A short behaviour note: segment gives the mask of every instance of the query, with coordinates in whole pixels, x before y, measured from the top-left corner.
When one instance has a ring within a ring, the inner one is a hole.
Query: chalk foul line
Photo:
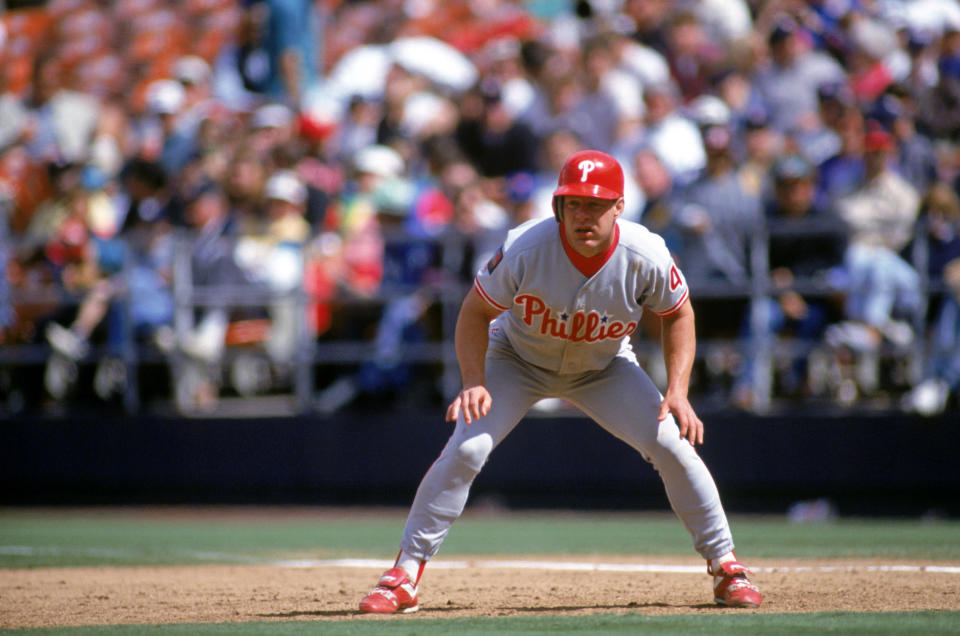
[[[706,571],[704,565],[664,564],[647,564],[514,560],[493,560],[480,559],[471,561],[455,560],[437,560],[430,563],[431,569],[465,569],[469,568],[492,569],[530,569],[564,571],[643,572],[650,573],[691,573],[702,574]],[[750,567],[755,572],[915,572],[960,574],[960,566],[920,565],[881,565],[784,566]],[[272,561],[274,566],[292,568],[311,568],[334,567],[384,569],[393,566],[393,560],[346,558],[342,559],[297,559]]]
[[[703,565],[659,563],[618,563],[567,561],[483,559],[454,560],[439,559],[431,562],[430,569],[510,569],[525,570],[672,573],[689,573],[702,574],[706,571]],[[363,558],[266,560],[251,555],[192,550],[179,552],[172,556],[183,556],[190,560],[267,565],[285,568],[316,568],[333,567],[381,570],[393,566],[393,560]],[[134,550],[110,549],[90,547],[80,548],[53,546],[34,546],[0,545],[0,556],[15,557],[51,557],[80,556],[93,559],[134,561],[145,556]],[[754,572],[908,572],[960,574],[960,566],[944,565],[877,564],[873,565],[818,565],[751,567]]]

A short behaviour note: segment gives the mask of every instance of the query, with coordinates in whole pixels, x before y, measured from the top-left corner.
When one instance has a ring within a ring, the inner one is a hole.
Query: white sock
[[[736,561],[736,555],[731,551],[717,558],[708,560],[708,571],[712,573],[712,572],[718,571],[713,569],[720,564],[727,562]]]
[[[410,555],[402,550],[400,555],[398,558],[396,566],[402,568],[407,574],[410,580],[416,584],[421,571],[421,567],[422,561],[419,559]]]
[[[718,564],[727,562],[736,561],[736,557],[732,551],[714,560]]]

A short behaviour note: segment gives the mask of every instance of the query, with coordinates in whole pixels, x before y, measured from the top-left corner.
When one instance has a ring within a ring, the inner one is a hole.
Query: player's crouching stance
[[[490,454],[540,398],[560,397],[578,406],[598,424],[636,449],[660,474],[672,507],[691,534],[696,551],[707,560],[707,572],[713,576],[715,602],[732,607],[759,607],[763,597],[748,577],[748,570],[736,560],[731,532],[713,479],[694,446],[703,442],[703,425],[686,396],[696,347],[694,316],[686,283],[661,238],[640,225],[619,219],[624,209],[622,168],[612,157],[597,151],[581,151],[569,157],[561,170],[553,199],[554,219],[534,219],[512,230],[496,255],[477,274],[473,287],[464,300],[456,323],[455,344],[464,388],[446,409],[446,420],[457,423],[449,442],[422,480],[409,513],[396,563],[360,603],[360,612],[383,613],[415,612],[418,608],[417,590],[425,563],[436,554],[449,529],[464,509],[472,483]],[[662,319],[662,344],[669,383],[663,396],[637,362],[629,341],[645,308]]]

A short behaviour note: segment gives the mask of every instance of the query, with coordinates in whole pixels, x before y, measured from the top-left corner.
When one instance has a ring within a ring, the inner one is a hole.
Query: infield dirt
[[[959,566],[955,563],[900,562],[906,569],[888,569],[898,562],[848,559],[808,561],[751,560],[749,565],[761,570],[753,577],[766,596],[762,607],[756,610],[730,610],[713,604],[709,576],[687,573],[568,571],[504,568],[448,569],[428,567],[421,585],[421,611],[413,615],[428,618],[545,614],[638,613],[650,615],[738,612],[782,613],[787,612],[960,610],[960,573],[919,570],[912,566]],[[375,583],[381,571],[374,568],[207,565],[197,566],[64,568],[0,570],[0,628],[53,627],[83,625],[335,620],[404,620],[400,617],[362,616],[356,610],[359,600]],[[617,558],[604,555],[604,563],[640,564],[645,563],[700,564],[695,558]],[[566,562],[589,559],[555,557]]]

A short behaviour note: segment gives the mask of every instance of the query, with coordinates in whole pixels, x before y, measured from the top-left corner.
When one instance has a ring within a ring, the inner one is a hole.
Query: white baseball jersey
[[[486,301],[504,312],[491,325],[491,339],[506,338],[522,359],[543,368],[560,373],[577,373],[605,368],[616,355],[630,348],[629,336],[635,331],[645,307],[663,317],[678,311],[689,295],[686,281],[674,262],[662,238],[636,223],[618,219],[614,244],[598,271],[588,276],[575,264],[586,260],[571,249],[559,238],[560,226],[553,217],[530,221],[510,231],[503,246],[475,277],[475,288]]]

